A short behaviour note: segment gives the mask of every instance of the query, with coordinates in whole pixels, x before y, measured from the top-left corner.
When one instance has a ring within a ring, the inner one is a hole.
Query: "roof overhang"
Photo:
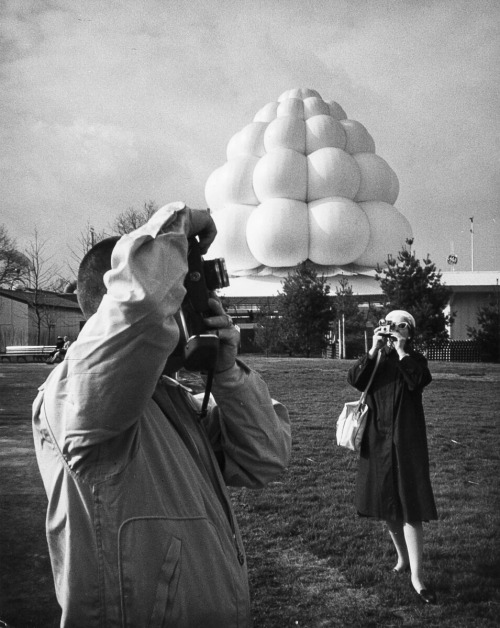
[[[448,286],[454,292],[492,292],[498,288],[500,279],[500,271],[454,271],[442,273],[442,282]]]
[[[275,296],[282,291],[284,277],[273,275],[231,277],[229,287],[222,290],[221,295],[229,297],[270,297]],[[453,292],[492,292],[498,287],[500,280],[500,271],[454,271],[442,273],[442,282],[448,286]],[[347,271],[326,278],[331,288],[331,294],[334,295],[339,284],[339,279],[344,276],[348,279],[354,295],[365,296],[382,295],[380,284],[375,278],[375,271],[359,273]]]

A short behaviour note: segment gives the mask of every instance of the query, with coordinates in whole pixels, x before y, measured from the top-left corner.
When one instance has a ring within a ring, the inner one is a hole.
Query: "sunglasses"
[[[389,325],[391,329],[397,329],[401,330],[405,329],[409,329],[410,327],[409,323],[405,322],[397,323],[394,322],[389,320],[388,320],[383,319],[379,320],[379,325],[382,326]]]

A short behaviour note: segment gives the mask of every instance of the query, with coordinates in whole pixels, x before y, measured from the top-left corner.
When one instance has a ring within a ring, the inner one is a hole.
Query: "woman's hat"
[[[414,330],[416,327],[416,325],[414,317],[408,312],[403,310],[393,310],[386,315],[386,319],[391,319],[392,315],[396,315],[404,321],[406,321]]]

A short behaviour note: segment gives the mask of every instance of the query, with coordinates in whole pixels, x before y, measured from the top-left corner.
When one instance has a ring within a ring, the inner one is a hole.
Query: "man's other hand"
[[[215,293],[211,293],[209,301],[209,305],[214,315],[205,318],[205,324],[210,330],[215,330],[220,340],[219,351],[217,361],[215,368],[215,373],[219,373],[230,369],[235,363],[236,358],[240,341],[240,333],[238,328],[234,325],[230,316],[226,314],[219,299]]]

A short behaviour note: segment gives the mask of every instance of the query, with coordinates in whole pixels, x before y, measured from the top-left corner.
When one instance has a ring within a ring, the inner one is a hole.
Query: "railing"
[[[426,348],[422,347],[416,347],[426,356],[428,360],[434,360],[456,362],[481,362],[481,354],[479,346],[474,340],[450,340],[446,341],[429,343]]]
[[[435,342],[428,343],[427,347],[421,346],[416,346],[416,349],[425,355],[429,361],[439,361],[460,362],[469,363],[482,361],[480,349],[478,343],[473,340],[447,340],[449,341]],[[338,342],[333,345],[328,345],[323,352],[323,357],[330,359],[338,359],[339,355]]]

